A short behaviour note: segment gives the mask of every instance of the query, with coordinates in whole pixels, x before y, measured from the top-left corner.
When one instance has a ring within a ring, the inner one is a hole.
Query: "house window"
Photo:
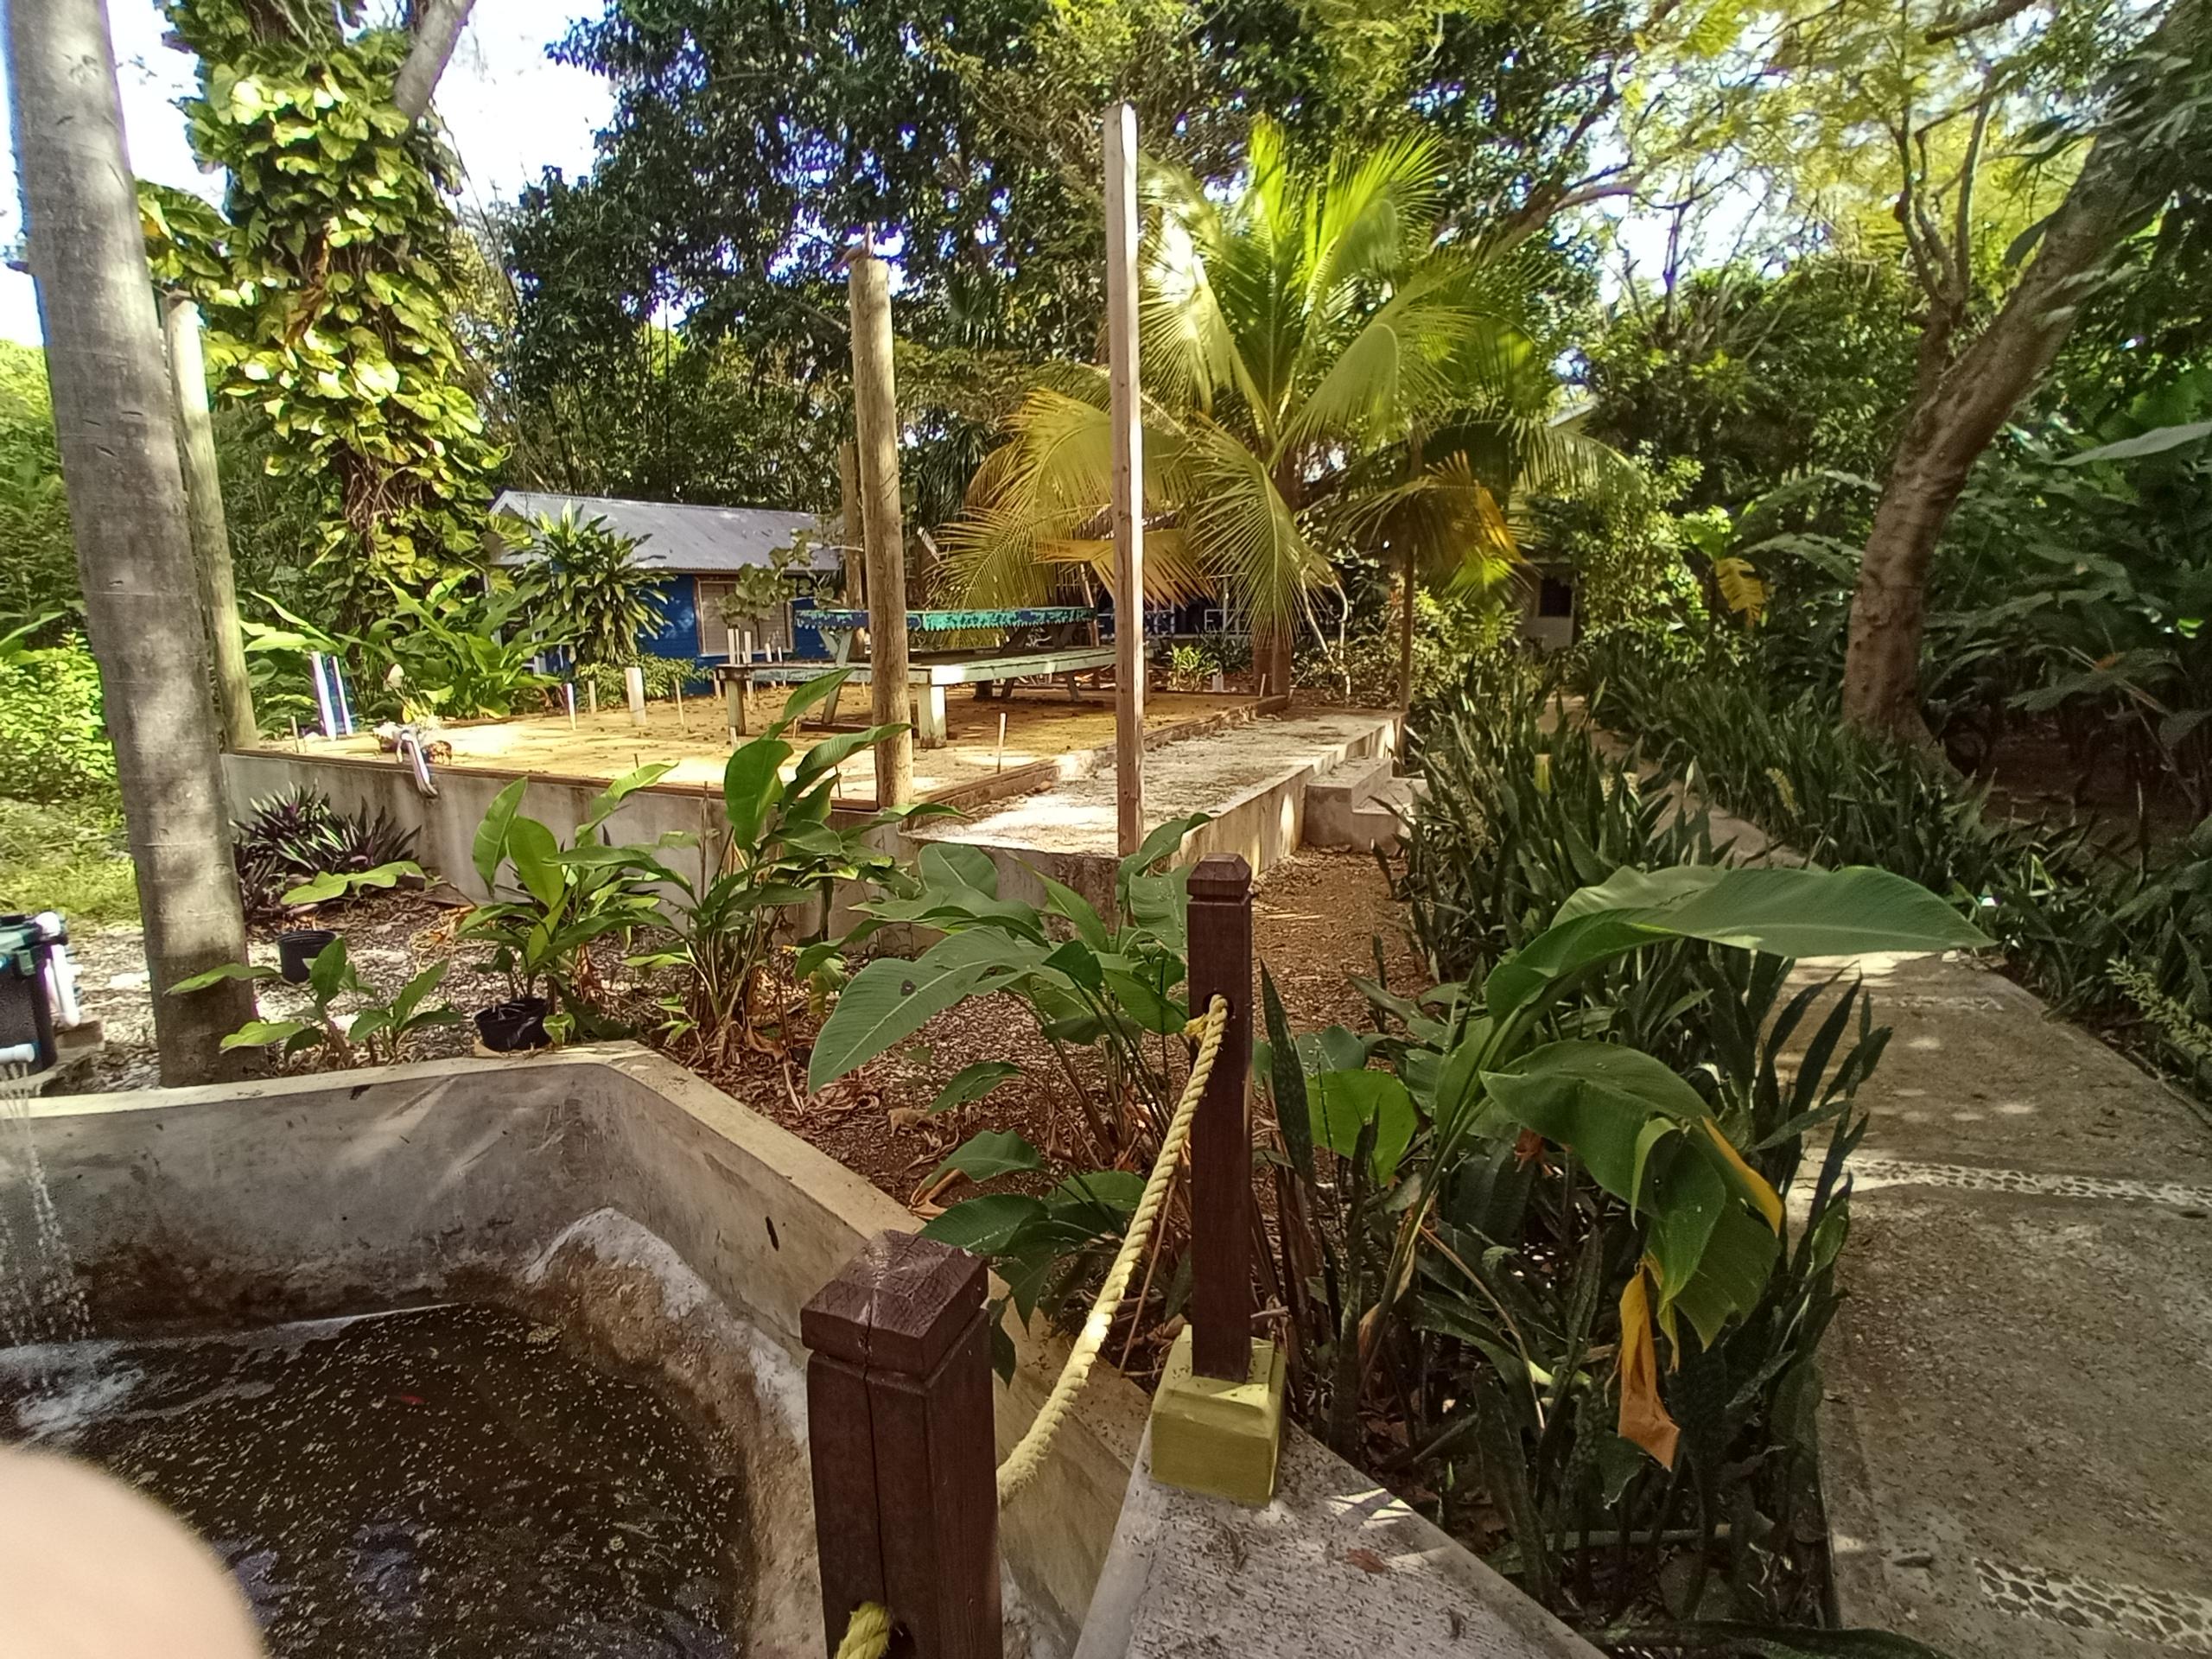
[[[1548,575],[1541,578],[1536,610],[1538,618],[1570,619],[1573,613],[1573,589],[1571,581]]]
[[[724,620],[723,604],[735,594],[736,583],[729,579],[702,577],[696,579],[696,604],[700,655],[728,658],[732,626]],[[740,638],[750,632],[755,652],[771,650],[787,654],[793,646],[789,602],[776,604],[765,618],[734,625]]]

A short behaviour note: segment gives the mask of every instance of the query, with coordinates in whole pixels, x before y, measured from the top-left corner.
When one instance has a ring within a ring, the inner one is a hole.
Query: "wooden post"
[[[227,748],[250,749],[259,738],[237,606],[233,564],[221,495],[219,467],[208,403],[199,310],[191,298],[174,293],[165,296],[164,329],[186,493],[188,525],[213,657],[216,703]]]
[[[1136,119],[1133,105],[1124,103],[1109,109],[1103,122],[1110,413],[1113,436],[1113,476],[1110,516],[1116,550],[1116,813],[1119,851],[1125,856],[1139,849],[1145,833],[1142,769],[1144,709],[1143,472],[1137,334],[1139,300]]]
[[[839,445],[842,520],[841,531],[844,588],[843,601],[846,608],[862,609],[867,606],[867,594],[864,523],[856,444],[848,441]]]
[[[1227,998],[1230,1007],[1223,1042],[1192,1125],[1191,1145],[1193,1277],[1191,1295],[1193,1370],[1199,1376],[1243,1382],[1252,1366],[1250,1058],[1252,1046],[1253,963],[1250,868],[1242,855],[1204,857],[1189,880],[1188,971],[1192,1014],[1202,1014],[1216,994]]]
[[[849,279],[859,464],[869,621],[869,670],[874,724],[902,724],[908,720],[906,607],[892,327],[887,266],[862,247],[849,255]],[[879,810],[905,805],[912,796],[912,744],[910,732],[903,731],[874,745],[875,794]]]
[[[894,1651],[920,1659],[1000,1659],[1001,1643],[995,1441],[984,1262],[960,1249],[911,1234],[880,1233],[801,1310],[801,1334],[808,1347],[809,1440],[826,1646],[836,1649],[855,1607],[871,1601],[887,1606],[894,1624]]]

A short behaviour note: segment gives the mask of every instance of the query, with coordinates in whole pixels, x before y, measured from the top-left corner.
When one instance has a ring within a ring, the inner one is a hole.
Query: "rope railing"
[[[1200,1039],[1184,1090],[1170,1120],[1151,1172],[1118,1251],[1050,1395],[1020,1440],[998,1467],[998,1498],[1002,1507],[1021,1491],[1042,1466],[1055,1433],[1085,1384],[1175,1178],[1200,1098],[1204,1096],[1229,1020],[1228,1000],[1217,994],[1202,1020],[1192,1020],[1185,1030]]]
[[[1205,1092],[1229,1022],[1230,1003],[1216,994],[1204,1016],[1189,1021],[1185,1033],[1198,1039],[1188,1077],[1121,1244],[1051,1392],[1025,1433],[997,1469],[997,1497],[1001,1507],[1019,1494],[1044,1466],[1056,1433],[1085,1385],[1174,1182],[1199,1103]],[[888,1649],[892,1624],[887,1610],[879,1603],[864,1602],[854,1609],[835,1659],[882,1659]]]

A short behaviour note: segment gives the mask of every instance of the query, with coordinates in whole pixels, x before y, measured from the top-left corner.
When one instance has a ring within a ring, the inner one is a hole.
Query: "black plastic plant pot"
[[[321,950],[336,940],[336,932],[325,929],[300,929],[280,932],[277,940],[281,972],[286,981],[295,983],[304,983],[309,980],[312,963]]]
[[[544,1025],[550,1005],[541,997],[523,997],[498,1004],[474,1014],[474,1020],[483,1046],[496,1052],[522,1052],[547,1046],[549,1040]]]

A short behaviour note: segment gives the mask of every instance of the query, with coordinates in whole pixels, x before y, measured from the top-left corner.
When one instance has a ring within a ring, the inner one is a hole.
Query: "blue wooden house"
[[[709,664],[729,660],[731,631],[723,618],[722,603],[734,592],[735,573],[749,566],[767,567],[776,554],[806,543],[804,559],[791,569],[799,596],[751,628],[754,654],[820,658],[829,654],[818,632],[805,623],[817,588],[833,586],[842,565],[837,519],[769,508],[701,505],[508,490],[496,499],[492,511],[533,522],[572,510],[580,520],[603,518],[610,530],[639,541],[636,563],[658,575],[664,615],[658,629],[639,638],[640,649],[650,654]],[[517,564],[533,556],[525,551],[502,554],[500,563]]]

